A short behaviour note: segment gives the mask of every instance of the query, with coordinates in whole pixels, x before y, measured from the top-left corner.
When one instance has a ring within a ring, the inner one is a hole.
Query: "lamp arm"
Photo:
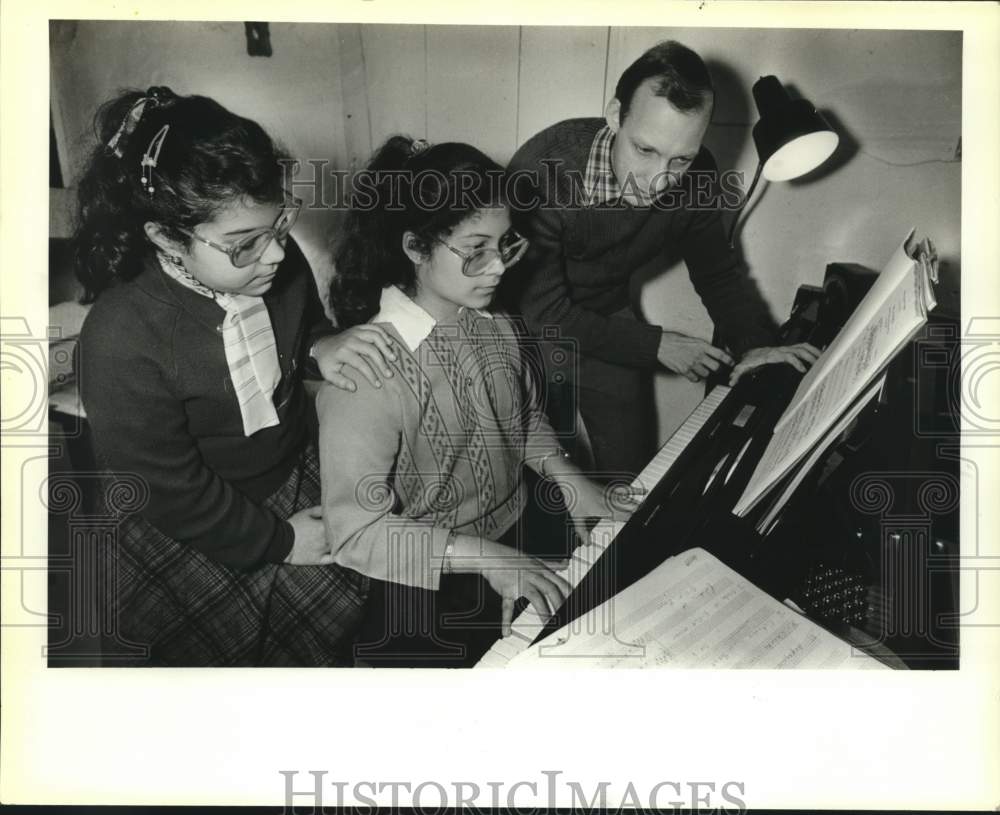
[[[743,212],[750,200],[760,179],[763,163],[758,161],[756,171],[749,189],[743,200],[743,203],[737,211],[736,216],[731,227],[728,242],[730,249],[734,248],[734,239],[741,216]]]

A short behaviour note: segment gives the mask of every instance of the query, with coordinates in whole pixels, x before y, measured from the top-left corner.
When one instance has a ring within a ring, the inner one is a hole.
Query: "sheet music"
[[[853,328],[854,340],[848,345],[840,345],[836,362],[827,367],[806,398],[795,407],[787,409],[775,428],[774,434],[733,512],[742,516],[817,443],[841,414],[911,338],[926,321],[924,283],[921,275],[914,273],[915,264],[911,261],[910,272],[899,279],[889,292],[879,291],[879,307],[873,311],[869,306],[859,310],[868,316],[863,326]]]
[[[798,408],[838,363],[874,319],[887,300],[906,277],[912,273],[916,262],[910,255],[914,231],[912,228],[878,276],[869,291],[845,323],[834,339],[802,379],[785,412],[776,425],[775,431],[787,423]]]
[[[702,549],[695,548],[667,560],[646,577],[509,661],[509,667],[638,668],[662,667],[683,668],[882,668],[886,667],[774,599]]]
[[[780,496],[757,525],[757,529],[762,535],[766,535],[782,509],[803,479],[811,470],[839,436],[843,433],[848,426],[861,412],[867,404],[874,400],[885,384],[885,376],[882,376],[846,411],[840,419],[824,436],[798,468],[796,475],[789,482]]]

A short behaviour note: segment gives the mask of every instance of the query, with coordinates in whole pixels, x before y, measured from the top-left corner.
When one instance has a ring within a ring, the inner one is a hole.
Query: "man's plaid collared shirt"
[[[621,197],[621,189],[614,175],[611,160],[611,150],[615,135],[609,126],[605,125],[598,131],[593,140],[584,174],[584,190],[586,202],[592,206],[602,203],[615,202]]]
[[[617,204],[623,202],[636,206],[642,206],[647,203],[642,200],[636,187],[625,191],[616,177],[612,166],[611,151],[616,135],[608,125],[604,125],[596,134],[592,143],[584,175],[584,199],[587,206],[596,206],[600,204]]]

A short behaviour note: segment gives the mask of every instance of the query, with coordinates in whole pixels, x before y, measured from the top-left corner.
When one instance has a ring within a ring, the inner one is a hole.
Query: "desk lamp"
[[[778,79],[772,75],[762,77],[754,84],[752,91],[760,118],[751,131],[759,159],[753,181],[730,231],[729,242],[731,248],[741,213],[752,196],[761,175],[768,181],[784,181],[800,177],[821,165],[835,151],[840,139],[809,101],[802,99],[792,100]]]

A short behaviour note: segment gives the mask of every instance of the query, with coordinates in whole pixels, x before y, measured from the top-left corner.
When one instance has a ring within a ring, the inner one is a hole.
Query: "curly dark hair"
[[[409,291],[415,286],[415,267],[402,248],[403,233],[412,232],[415,238],[412,248],[429,253],[434,238],[444,238],[471,214],[486,207],[506,205],[504,168],[477,149],[465,143],[441,143],[421,149],[411,138],[399,135],[389,138],[377,152],[366,169],[355,176],[352,203],[345,220],[344,231],[334,251],[335,271],[330,290],[330,303],[339,325],[345,328],[365,322],[376,314],[382,289],[393,284]]]
[[[210,98],[196,95],[178,96],[165,87],[147,91],[125,90],[101,106],[94,118],[94,129],[98,144],[89,157],[78,189],[78,217],[73,242],[73,257],[76,274],[84,288],[83,302],[92,302],[108,287],[139,274],[141,259],[152,248],[143,227],[149,221],[160,225],[166,236],[189,246],[190,238],[182,232],[212,219],[219,210],[243,198],[262,203],[282,201],[285,153],[256,122],[237,115]],[[151,195],[142,181],[141,160],[154,137],[165,125],[169,125],[156,166],[149,177],[155,191]],[[138,101],[148,98],[136,127],[118,141],[117,153],[107,146]]]

